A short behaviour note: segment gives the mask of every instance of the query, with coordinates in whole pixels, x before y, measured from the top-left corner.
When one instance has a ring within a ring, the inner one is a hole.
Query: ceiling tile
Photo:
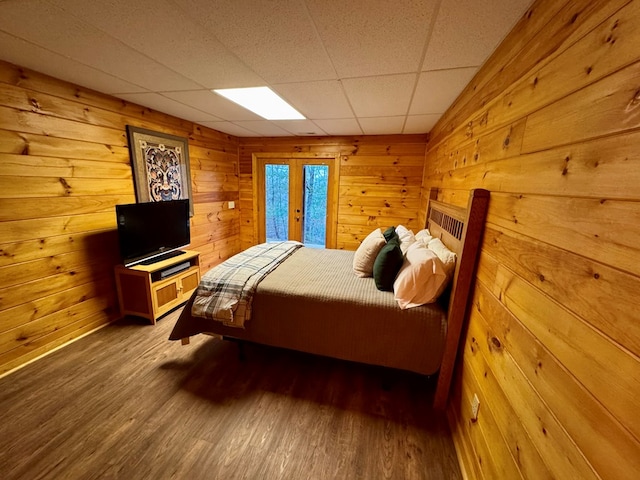
[[[178,102],[156,93],[135,93],[133,94],[118,94],[117,97],[142,105],[161,112],[164,112],[177,117],[195,122],[208,121],[218,121],[222,119]]]
[[[259,136],[291,136],[291,133],[279,127],[273,121],[263,120],[258,121],[239,121],[234,123],[240,126],[249,130],[257,132]]]
[[[347,119],[327,119],[315,120],[314,123],[316,124],[329,135],[362,135],[363,133],[356,119],[349,118]]]
[[[167,0],[113,0],[109,2],[88,2],[84,0],[50,0],[54,4],[114,37],[122,39],[129,46],[190,79],[209,89],[216,88],[239,87],[262,85],[265,81],[234,55],[220,42],[181,9]]]
[[[249,130],[231,122],[200,122],[200,124],[205,126],[227,134],[234,135],[240,137],[253,137],[260,135],[256,132]]]
[[[395,117],[360,118],[359,120],[365,135],[397,134],[402,134],[403,126],[405,120],[405,116],[397,116]]]
[[[473,66],[480,66],[513,27],[531,4],[531,0],[442,0],[423,66],[422,70],[444,69]]]
[[[478,69],[474,67],[426,72],[421,73],[411,106],[409,113],[413,115],[423,114],[444,113],[447,109],[473,77]]]
[[[311,120],[277,120],[272,123],[296,136],[315,135],[320,136],[325,135],[325,132]]]
[[[442,114],[429,114],[425,115],[411,115],[407,116],[403,132],[405,134],[418,134],[425,133],[429,132],[433,128],[437,121],[441,118]]]
[[[246,135],[295,135],[320,129],[331,135],[373,134],[423,132],[448,107],[492,49],[525,11],[530,0],[397,0],[215,0],[109,0],[95,3],[84,0],[0,0],[0,59],[132,101],[203,125],[217,123],[220,128]],[[210,91],[214,88],[252,86],[269,85],[312,121],[300,131],[300,124],[281,125],[267,121]]]
[[[285,0],[266,2],[227,0],[173,0],[179,5],[193,18],[204,26],[243,62],[249,66],[269,83],[294,82],[316,80],[335,79],[336,75],[303,2],[296,0]]]
[[[357,117],[368,117],[385,116],[406,115],[416,78],[415,74],[406,74],[352,79],[346,79],[342,81],[349,100],[355,112]]]
[[[326,81],[282,84],[273,86],[274,90],[306,117],[312,119],[325,119],[351,117],[353,113],[348,103],[341,85],[337,80]]]
[[[18,2],[0,2],[0,29],[19,38],[26,38],[35,44],[94,68],[150,90],[186,90],[200,87],[199,85],[126,46],[121,42],[93,27],[81,21],[43,0],[26,0]],[[100,45],[100,53],[96,54],[96,45]],[[22,21],[26,17],[30,21]]]
[[[8,34],[0,31],[0,50],[5,61],[41,72],[59,79],[74,83],[103,93],[112,94],[116,92],[147,92],[148,90],[130,83],[61,55]]]
[[[198,90],[196,91],[170,92],[163,92],[163,95],[177,101],[198,109],[209,113],[223,120],[231,121],[256,120],[262,120],[262,117],[255,114],[231,101],[209,90]]]
[[[363,0],[355,1],[333,0],[306,0],[307,4],[316,26],[340,78],[372,76],[386,74],[404,73],[419,70],[423,52],[436,2],[432,0],[391,1],[385,0]]]

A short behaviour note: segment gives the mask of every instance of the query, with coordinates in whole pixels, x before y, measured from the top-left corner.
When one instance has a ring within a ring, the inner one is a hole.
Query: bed
[[[437,201],[437,191],[431,190],[425,225],[433,236],[439,238],[457,257],[454,273],[448,289],[436,302],[408,309],[400,309],[393,293],[378,290],[372,278],[360,278],[353,273],[353,251],[298,247],[279,265],[257,284],[250,304],[251,316],[242,329],[211,319],[193,315],[192,310],[197,291],[187,302],[169,338],[187,344],[189,337],[200,334],[209,334],[306,352],[346,360],[410,371],[425,375],[439,374],[433,406],[442,409],[446,404],[452,373],[467,306],[490,193],[485,190],[471,190],[466,209]]]

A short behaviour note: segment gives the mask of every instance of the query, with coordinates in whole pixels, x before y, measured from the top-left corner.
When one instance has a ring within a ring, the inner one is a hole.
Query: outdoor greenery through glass
[[[288,226],[289,194],[289,165],[269,164],[265,166],[265,190],[266,242],[284,241],[289,239]]]
[[[326,230],[327,195],[328,191],[328,166],[324,165],[304,165],[304,195],[303,236],[302,241],[305,245],[309,246],[325,248]]]
[[[303,206],[303,211],[296,215],[302,223],[302,236],[301,241],[308,246],[324,248],[326,236],[326,220],[329,170],[327,165],[304,165]],[[266,164],[265,169],[265,204],[266,242],[284,241],[289,239],[289,165],[284,164]]]

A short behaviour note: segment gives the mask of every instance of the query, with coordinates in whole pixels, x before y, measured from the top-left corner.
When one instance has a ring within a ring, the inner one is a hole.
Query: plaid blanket
[[[208,271],[201,279],[192,308],[192,315],[199,317],[203,317],[219,321],[229,326],[244,328],[244,323],[251,317],[251,306],[253,295],[260,281],[300,247],[301,243],[293,241],[266,243],[254,246],[232,257]]]

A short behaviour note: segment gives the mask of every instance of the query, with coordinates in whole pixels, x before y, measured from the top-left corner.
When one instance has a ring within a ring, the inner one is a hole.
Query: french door
[[[297,240],[310,247],[325,248],[336,248],[337,183],[337,155],[275,154],[253,154],[254,218],[258,243],[288,240]]]

